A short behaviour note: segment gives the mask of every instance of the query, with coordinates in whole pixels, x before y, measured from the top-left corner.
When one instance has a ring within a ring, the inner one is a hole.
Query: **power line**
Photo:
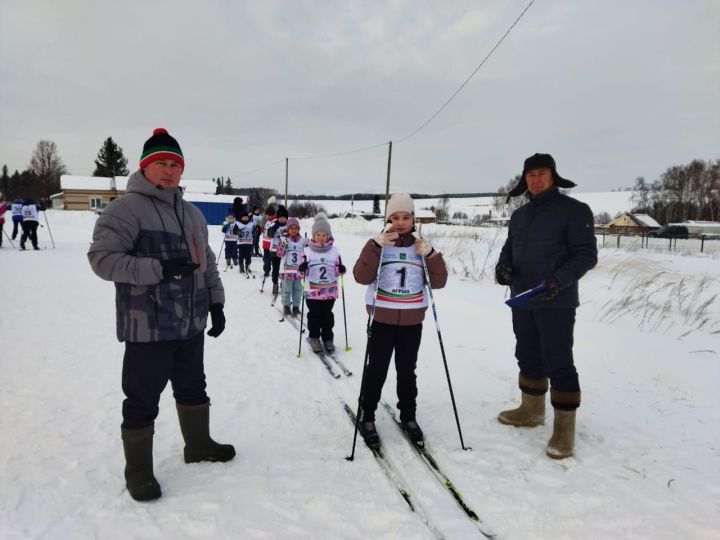
[[[232,176],[238,177],[239,176],[243,176],[247,175],[264,170],[278,164],[283,162],[284,160],[285,159],[281,159],[274,162],[259,168],[248,171],[233,174]]]
[[[516,19],[491,50],[474,70],[442,106],[427,120],[421,125],[407,135],[395,141],[396,143],[400,143],[412,137],[424,128],[448,106],[449,104],[462,90],[479,70],[492,55],[509,34],[532,5],[535,0],[531,0],[530,2]]]
[[[321,159],[340,156],[362,152],[384,146],[388,143],[386,142],[377,144],[370,146],[353,150],[323,155],[314,156],[296,157],[291,157],[288,159],[295,160],[304,160]]]
[[[463,89],[487,61],[506,38],[529,9],[536,0],[531,0],[529,3],[488,53],[473,71],[458,88],[445,102],[445,103],[422,124],[411,132],[403,137],[394,141],[398,143],[404,142],[419,132],[432,122],[452,101]],[[328,154],[312,156],[290,157],[286,159],[294,160],[303,160],[324,159],[358,153],[385,146],[388,142],[385,142],[374,145],[346,151]],[[284,161],[284,158],[263,167],[249,171],[238,173],[232,176],[242,176],[261,171]]]

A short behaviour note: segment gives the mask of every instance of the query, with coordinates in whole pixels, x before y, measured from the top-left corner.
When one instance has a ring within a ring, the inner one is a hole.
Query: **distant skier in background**
[[[269,276],[272,268],[271,255],[271,249],[272,239],[270,236],[270,232],[276,221],[276,210],[274,206],[269,205],[264,212],[264,217],[261,222],[260,229],[262,236],[263,258],[263,270],[265,278]]]
[[[392,195],[387,205],[387,221],[390,225],[389,230],[379,233],[367,242],[353,268],[354,277],[357,282],[368,286],[366,294],[367,311],[371,314],[373,301],[376,305],[368,347],[369,356],[364,385],[361,391],[358,430],[370,447],[380,443],[375,426],[375,413],[387,375],[389,364],[394,352],[397,375],[397,392],[401,426],[412,440],[418,443],[423,441],[423,433],[416,420],[417,381],[415,372],[422,333],[422,323],[429,303],[422,258],[425,258],[432,288],[439,289],[445,286],[448,274],[442,255],[433,248],[428,241],[414,236],[414,202],[408,193],[400,193]]]
[[[5,213],[8,211],[9,207],[8,203],[4,199],[4,194],[0,191],[0,247],[2,247],[2,243],[4,238],[4,232],[3,230],[5,222]]]
[[[270,239],[270,259],[272,270],[271,276],[273,285],[272,290],[272,295],[276,297],[279,293],[279,275],[281,259],[277,252],[277,249],[283,237],[289,215],[287,210],[283,205],[279,205],[276,215],[276,219],[272,226],[268,231],[268,236]]]
[[[261,226],[262,216],[258,207],[254,205],[252,213],[250,217],[253,225],[252,236],[252,244],[253,248],[252,252],[252,256],[261,256],[259,248],[259,242],[261,234]]]
[[[236,221],[235,211],[231,209],[227,213],[226,219],[221,228],[221,232],[224,234],[226,267],[233,268],[233,265],[238,265],[238,246],[237,246],[240,228]]]
[[[302,262],[303,250],[308,241],[300,235],[300,221],[295,217],[290,217],[287,222],[285,232],[278,243],[277,251],[280,261],[279,279],[282,280],[282,289],[283,313],[284,317],[296,317],[300,315],[300,305],[302,301],[302,285],[303,275],[299,268]]]
[[[253,241],[253,231],[255,228],[253,224],[250,220],[250,216],[245,212],[239,216],[240,221],[238,224],[238,236],[237,243],[239,266],[239,272],[249,274],[251,273],[250,267],[252,259]]]
[[[235,197],[233,201],[233,205],[232,209],[237,219],[239,219],[242,214],[247,214],[248,210],[247,209],[247,205],[243,203],[242,197]]]
[[[575,187],[575,183],[563,178],[557,173],[555,161],[550,154],[535,154],[525,160],[521,180],[509,193],[508,198],[522,195],[527,192],[528,202],[512,213],[507,238],[495,269],[497,283],[510,286],[513,296],[542,284],[546,287],[545,291],[512,310],[513,329],[516,337],[515,355],[519,365],[519,385],[522,401],[518,408],[501,412],[497,418],[501,423],[515,426],[534,427],[545,422],[545,399],[549,378],[554,416],[553,434],[546,448],[548,457],[560,459],[572,456],[574,447],[576,411],[580,404],[581,393],[573,356],[575,312],[579,304],[578,280],[598,263],[593,214],[588,205],[559,192],[559,188]]]
[[[26,250],[25,244],[29,238],[34,250],[39,250],[37,234],[37,230],[39,225],[39,210],[44,210],[44,207],[38,208],[33,198],[28,197],[23,201],[23,205],[21,210],[22,216],[22,220],[21,224],[22,228],[22,235],[20,241],[20,250]]]
[[[345,274],[346,268],[341,262],[341,256],[334,242],[330,224],[325,213],[321,212],[315,216],[312,228],[312,234],[307,246],[303,251],[303,261],[299,269],[306,277],[306,296],[308,333],[311,348],[315,352],[325,351],[332,354],[335,350],[334,339],[334,320],[333,307],[339,292],[339,276]]]
[[[23,220],[22,211],[23,203],[22,199],[16,199],[11,206],[12,219],[13,225],[12,239],[15,240],[18,234],[18,230],[21,229],[21,225]]]

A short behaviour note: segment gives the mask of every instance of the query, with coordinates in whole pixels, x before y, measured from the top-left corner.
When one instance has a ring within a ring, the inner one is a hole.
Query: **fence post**
[[[702,234],[701,237],[701,243],[700,252],[703,253],[704,248],[705,234]]]
[[[620,246],[620,239],[621,235],[619,233],[617,236],[617,248],[621,247]]]

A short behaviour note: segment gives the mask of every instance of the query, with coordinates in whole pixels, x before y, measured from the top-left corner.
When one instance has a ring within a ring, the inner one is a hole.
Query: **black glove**
[[[224,315],[223,304],[217,303],[211,306],[209,311],[211,318],[211,327],[207,334],[212,337],[216,338],[224,331],[225,327],[226,320]]]
[[[534,297],[534,300],[541,301],[547,301],[555,299],[559,293],[559,285],[556,279],[551,277],[545,280],[544,283],[547,289]]]
[[[344,275],[346,272],[347,271],[345,266],[341,264],[338,265],[338,270],[340,275]]]
[[[163,271],[163,277],[165,280],[169,280],[173,279],[178,280],[183,277],[191,275],[200,265],[189,260],[186,258],[183,257],[179,258],[174,258],[167,260],[162,260],[160,261]]]
[[[303,273],[307,272],[308,268],[308,262],[306,261],[299,265],[298,270]]]
[[[495,274],[497,284],[508,286],[512,284],[512,266],[507,263],[497,263],[495,270]]]

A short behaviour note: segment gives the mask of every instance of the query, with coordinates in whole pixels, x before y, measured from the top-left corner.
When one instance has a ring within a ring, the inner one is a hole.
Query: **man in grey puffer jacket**
[[[117,338],[125,344],[122,378],[122,387],[125,394],[121,431],[126,461],[125,474],[127,487],[134,500],[145,501],[161,497],[160,487],[153,474],[152,443],[160,396],[168,381],[172,384],[181,430],[185,441],[184,458],[187,463],[202,461],[228,461],[235,456],[233,445],[215,443],[209,436],[209,399],[207,395],[203,359],[205,329],[209,312],[212,322],[208,335],[218,337],[226,326],[223,312],[224,292],[213,253],[208,244],[207,223],[199,209],[183,200],[179,183],[185,163],[179,143],[160,127],[144,144],[139,169],[129,177],[125,195],[109,204],[96,223],[88,256],[93,271],[102,278],[114,282],[116,287]]]

